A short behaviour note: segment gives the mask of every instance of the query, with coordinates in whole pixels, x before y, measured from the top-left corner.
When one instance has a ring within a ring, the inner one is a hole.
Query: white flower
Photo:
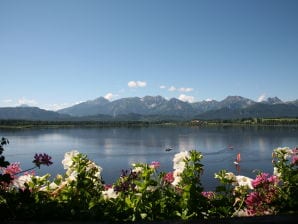
[[[182,173],[185,167],[185,160],[189,158],[190,156],[189,152],[187,151],[183,151],[185,152],[181,152],[176,154],[175,155],[173,159],[173,169],[178,170],[180,170]]]
[[[179,164],[180,162],[184,162],[184,160],[189,158],[190,156],[188,151],[184,151],[176,154],[175,155],[173,159],[174,165],[175,166],[175,164]],[[175,169],[175,167],[173,168]]]
[[[276,167],[274,167],[273,175],[278,177],[279,179],[281,177],[281,173],[279,171],[278,173],[278,168]]]
[[[183,173],[183,169],[185,168],[181,169],[178,169],[174,170],[173,175],[174,180],[171,184],[174,186],[176,186],[180,183],[182,179],[181,174]]]
[[[179,176],[183,173],[183,170],[179,169],[176,169],[175,171],[174,169],[173,176],[175,178]]]
[[[73,151],[67,152],[66,152],[63,161],[62,159],[62,163],[64,167],[64,169],[68,169],[71,165],[72,167],[73,162],[72,158],[76,156],[80,153],[78,151],[74,150]]]
[[[137,173],[142,173],[143,171],[143,167],[136,167],[131,171]]]
[[[234,216],[240,217],[244,217],[249,216],[247,210],[238,210],[240,211],[236,211],[233,215]]]
[[[234,173],[230,172],[226,172],[228,173],[225,173],[225,179],[232,181],[236,182],[234,181],[236,181],[236,177]]]
[[[252,183],[252,179],[248,177],[244,176],[236,176],[236,180],[239,186],[245,186],[249,188],[249,189],[253,189]]]
[[[56,183],[52,182],[53,183],[49,184],[49,189],[53,190],[59,187],[58,186]]]
[[[102,168],[93,162],[91,161],[89,161],[88,165],[86,170],[88,171],[92,169],[96,169],[97,170],[94,175],[96,176],[94,177],[97,177],[101,179],[101,176]]]
[[[68,176],[68,178],[66,178],[67,182],[71,182],[76,180],[78,175],[78,172],[76,171],[72,171]]]
[[[177,186],[181,181],[182,180],[181,175],[183,172],[185,168],[185,164],[186,166],[185,160],[190,158],[190,155],[188,151],[184,151],[176,154],[175,155],[173,159],[173,167],[174,171],[173,174],[174,180],[171,184],[174,186]]]
[[[14,186],[21,189],[25,188],[25,183],[29,183],[32,179],[33,175],[27,174],[28,175],[24,175],[20,176],[17,178],[13,180],[13,186]]]
[[[174,173],[175,171],[180,174],[181,172],[182,174],[185,168],[185,162],[181,162],[174,165],[174,167],[175,170]]]
[[[284,155],[284,158],[285,160],[289,158],[293,154],[293,150],[288,147],[282,147],[284,148],[279,147],[279,148],[274,149],[274,151],[276,154],[280,154]]]
[[[176,186],[180,183],[182,179],[181,176],[177,176],[173,179],[175,180],[171,183],[173,186]]]
[[[148,186],[146,189],[147,191],[152,192],[156,191],[158,188],[157,186]]]
[[[108,190],[102,191],[103,196],[105,200],[113,198],[115,198],[113,199],[117,198],[118,195],[117,194],[114,190],[113,188],[109,188]]]

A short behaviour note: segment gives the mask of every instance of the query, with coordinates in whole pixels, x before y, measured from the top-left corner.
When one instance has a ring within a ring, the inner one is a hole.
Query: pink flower
[[[292,164],[298,164],[298,156],[296,155],[292,157]]]
[[[5,174],[11,174],[9,175],[13,178],[15,178],[15,175],[22,171],[22,170],[20,166],[20,162],[17,162],[13,163],[6,167],[3,172]]]
[[[210,200],[214,198],[215,197],[215,193],[211,191],[207,191],[209,192],[202,192],[201,194],[206,198]]]
[[[268,178],[269,183],[276,184],[280,181],[279,180],[277,176],[273,175]]]
[[[269,175],[268,173],[262,173],[258,175],[257,176],[255,180],[252,180],[252,184],[254,188],[258,187],[267,182],[267,179]]]
[[[152,161],[150,165],[150,168],[156,169],[160,167],[160,162],[156,161]]]
[[[172,183],[174,180],[173,172],[168,172],[170,173],[165,174],[164,179],[164,181],[168,183]]]
[[[245,201],[246,205],[247,205],[248,213],[249,215],[253,215],[257,213],[259,208],[262,203],[262,199],[261,195],[257,192],[251,192],[247,197]]]
[[[292,150],[293,155],[294,154],[298,154],[298,147],[297,147],[293,149]]]
[[[104,184],[104,189],[107,190],[112,188],[112,185],[108,184],[106,184],[105,186]]]

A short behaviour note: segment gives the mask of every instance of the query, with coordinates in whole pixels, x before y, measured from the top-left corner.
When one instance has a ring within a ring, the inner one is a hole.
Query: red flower
[[[163,178],[165,182],[170,183],[172,183],[174,181],[173,172],[168,172],[170,173],[165,174],[164,178]]]

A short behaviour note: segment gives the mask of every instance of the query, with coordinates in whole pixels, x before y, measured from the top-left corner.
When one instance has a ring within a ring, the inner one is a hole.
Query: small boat
[[[241,159],[241,155],[242,154],[238,153],[234,162],[235,165],[238,165],[240,163]]]
[[[168,147],[164,150],[166,151],[170,151],[174,149],[171,147]]]

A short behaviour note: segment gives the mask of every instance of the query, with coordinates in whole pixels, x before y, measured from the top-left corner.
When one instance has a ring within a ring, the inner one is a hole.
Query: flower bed
[[[203,169],[201,162],[203,157],[201,153],[195,150],[180,152],[173,157],[173,171],[166,173],[159,170],[159,162],[154,161],[150,164],[139,163],[135,164],[128,170],[123,170],[118,180],[113,185],[106,185],[101,176],[102,168],[77,151],[73,151],[66,153],[62,163],[66,172],[51,179],[49,174],[40,177],[35,175],[32,169],[22,171],[19,163],[9,164],[3,155],[4,147],[8,143],[7,139],[2,138],[0,149],[0,211],[2,217],[9,220],[67,220],[125,221],[197,220],[214,220],[245,216],[254,217],[287,213],[297,211],[298,199],[298,168],[298,149],[278,148],[273,151],[273,173],[269,174],[259,171],[254,178],[242,176],[223,170],[219,171],[215,176],[219,183],[214,192],[205,192],[201,184],[200,179]],[[33,161],[34,168],[38,168],[42,165],[52,165],[51,157],[46,154],[36,154]]]

